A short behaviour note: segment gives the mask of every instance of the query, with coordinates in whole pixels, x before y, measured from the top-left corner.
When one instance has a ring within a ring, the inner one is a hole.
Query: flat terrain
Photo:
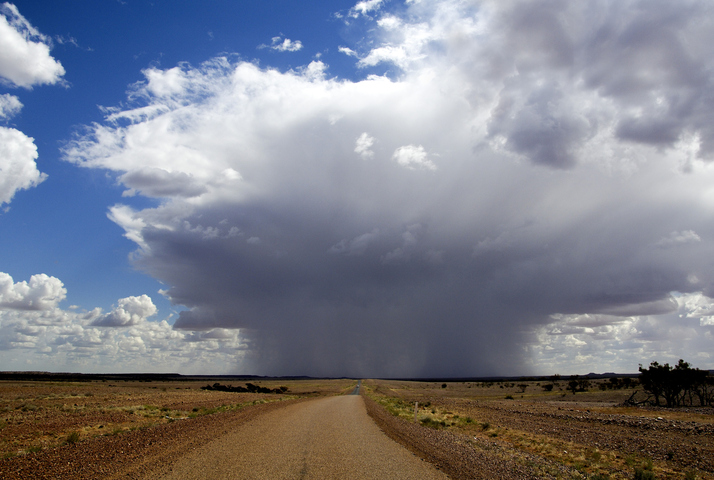
[[[688,474],[689,478],[714,479],[714,408],[683,408],[625,407],[621,404],[638,389],[600,390],[600,384],[605,380],[592,382],[589,391],[573,394],[565,389],[565,382],[560,382],[548,393],[543,387],[547,382],[411,382],[370,380],[363,383],[363,391],[389,412],[392,419],[381,427],[388,432],[395,430],[394,439],[406,434],[405,443],[416,443],[405,424],[413,425],[414,403],[419,401],[418,423],[431,429],[437,437],[430,443],[446,442],[469,445],[471,450],[497,457],[504,462],[527,467],[528,473],[521,473],[514,478],[586,478],[598,474],[614,479],[632,479],[636,468],[652,470],[657,478],[683,479]],[[445,463],[445,471],[458,478],[478,478],[474,472],[462,474],[464,465],[455,464],[453,474]]]
[[[363,399],[355,394],[336,397],[322,398],[290,405],[255,418],[216,440],[192,451],[167,469],[167,473],[152,472],[145,477],[168,480],[229,479],[343,479],[413,479],[436,480],[449,478],[431,465],[419,459],[391,440],[379,429],[366,413]]]
[[[657,478],[714,478],[714,408],[670,409],[620,406],[635,390],[601,390],[595,382],[587,392],[568,393],[563,382],[546,392],[543,382],[418,382],[363,380],[360,397],[343,396],[353,391],[356,380],[253,381],[267,388],[288,387],[286,393],[241,393],[200,390],[207,382],[138,382],[134,381],[48,382],[0,382],[0,479],[49,478],[156,478],[160,473],[170,478],[193,478],[186,473],[201,457],[213,468],[222,468],[220,459],[229,456],[223,449],[238,444],[257,453],[249,455],[255,460],[290,438],[299,440],[300,447],[284,457],[289,479],[297,467],[303,478],[338,478],[309,465],[319,465],[324,448],[334,448],[329,457],[342,460],[340,439],[351,434],[350,422],[359,422],[364,430],[360,444],[376,443],[377,426],[391,438],[453,478],[589,478],[596,474],[613,479],[633,479],[635,468],[651,469]],[[357,467],[345,459],[344,465],[331,465],[328,472],[368,468],[369,461]],[[244,467],[254,475],[271,470],[246,463]],[[375,423],[364,421],[364,407]],[[329,447],[313,447],[327,438]],[[414,403],[421,405],[414,423]],[[249,445],[245,437],[254,437],[256,443]]]

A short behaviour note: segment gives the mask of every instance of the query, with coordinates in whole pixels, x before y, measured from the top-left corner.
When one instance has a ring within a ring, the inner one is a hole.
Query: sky
[[[0,4],[0,369],[98,373],[148,372],[379,377],[455,377],[636,372],[639,364],[687,361],[697,368],[714,368],[714,5],[706,0],[604,0],[599,2],[454,0],[272,1],[107,0],[23,1]]]

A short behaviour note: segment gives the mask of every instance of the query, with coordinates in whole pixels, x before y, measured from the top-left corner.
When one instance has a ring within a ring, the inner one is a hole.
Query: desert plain
[[[515,478],[612,479],[652,478],[671,479],[714,479],[714,408],[700,407],[671,408],[625,405],[627,399],[642,400],[646,397],[638,386],[613,389],[609,379],[592,380],[586,391],[570,392],[566,380],[531,379],[492,381],[411,381],[364,379],[359,390],[371,418],[390,438],[453,478]],[[205,446],[253,418],[295,403],[353,392],[357,379],[187,379],[141,380],[104,378],[81,381],[0,380],[0,479],[54,478],[154,478],[156,473],[199,446]],[[273,392],[232,392],[200,388],[215,383],[243,386],[249,383]]]

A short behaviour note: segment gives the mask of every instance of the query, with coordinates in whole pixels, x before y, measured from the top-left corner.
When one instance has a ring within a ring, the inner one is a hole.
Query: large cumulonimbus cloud
[[[635,369],[612,360],[621,351],[628,359],[647,360],[654,342],[672,337],[692,300],[714,294],[712,277],[714,121],[711,46],[714,33],[708,2],[485,2],[423,0],[406,4],[400,14],[390,13],[381,2],[361,2],[352,12],[375,17],[369,50],[343,46],[340,50],[357,57],[356,69],[390,63],[393,77],[367,75],[357,82],[334,78],[320,61],[286,73],[216,57],[202,65],[145,70],[146,81],[134,86],[132,107],[114,112],[65,149],[66,159],[84,167],[112,170],[129,194],[158,198],[158,207],[138,210],[122,204],[111,207],[110,216],[138,244],[134,265],[169,285],[165,295],[185,308],[173,327],[180,330],[240,329],[248,348],[242,368],[255,373],[343,375],[470,375],[526,372],[533,357],[548,368],[572,368],[576,352],[582,365]],[[692,319],[664,354],[677,356],[695,334],[702,361],[711,362],[711,321]],[[605,346],[613,358],[597,356],[596,345]]]

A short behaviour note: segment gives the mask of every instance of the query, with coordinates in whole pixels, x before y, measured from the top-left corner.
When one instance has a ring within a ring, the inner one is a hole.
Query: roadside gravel
[[[227,433],[258,416],[306,400],[296,399],[252,406],[244,409],[183,420],[112,436],[99,437],[34,453],[0,460],[0,480],[39,480],[62,479],[85,480],[108,479],[140,479],[148,472],[164,465],[169,465],[190,452]]]
[[[505,480],[515,479],[558,478],[584,478],[579,472],[538,456],[505,448],[496,441],[488,441],[474,437],[425,427],[391,415],[374,401],[364,396],[368,413],[379,427],[391,438],[404,446],[415,454],[438,467],[453,479],[492,479],[497,478]]]

